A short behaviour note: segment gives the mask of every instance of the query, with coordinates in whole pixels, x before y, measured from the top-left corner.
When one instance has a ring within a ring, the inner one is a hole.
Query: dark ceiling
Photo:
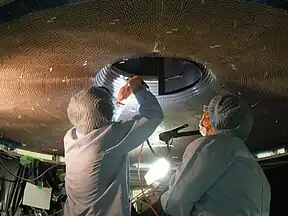
[[[116,0],[104,1],[98,0],[66,5],[38,12],[29,13],[19,18],[9,21],[16,13],[21,14],[18,7],[29,10],[29,6],[18,3],[2,9],[1,14],[8,8],[11,12],[2,17],[0,37],[0,87],[1,91],[0,128],[4,137],[17,140],[28,144],[27,148],[35,151],[48,152],[56,148],[61,155],[63,151],[62,139],[65,133],[71,126],[66,117],[66,108],[71,95],[90,84],[96,70],[125,56],[140,55],[151,53],[155,48],[164,56],[182,57],[192,59],[208,66],[214,73],[222,89],[232,91],[242,96],[250,105],[254,112],[255,120],[253,131],[247,143],[252,150],[261,150],[288,143],[288,103],[287,99],[288,51],[288,14],[285,10],[240,1],[224,0],[218,1],[158,0],[152,1],[130,0],[120,1]],[[182,125],[187,122],[176,122],[170,127]],[[193,119],[195,128],[197,127],[197,120]],[[181,141],[188,145],[189,139]],[[53,3],[49,7],[57,5]]]

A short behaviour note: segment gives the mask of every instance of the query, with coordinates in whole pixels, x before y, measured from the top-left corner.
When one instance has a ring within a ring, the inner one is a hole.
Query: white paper
[[[39,188],[36,186],[28,182],[27,182],[25,187],[23,199],[23,205],[29,206],[37,208],[49,210],[50,206],[50,202],[51,198],[52,188],[44,188],[46,187]]]

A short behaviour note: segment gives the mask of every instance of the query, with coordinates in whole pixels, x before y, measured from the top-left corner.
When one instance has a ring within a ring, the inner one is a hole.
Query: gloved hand
[[[131,88],[133,93],[134,92],[135,92],[145,85],[145,82],[138,76],[132,76],[134,77],[129,78],[127,82],[127,83]]]
[[[139,77],[138,76],[134,76],[130,78],[129,78],[126,84],[122,87],[120,89],[117,96],[116,103],[118,104],[122,104],[122,101],[126,99],[133,93],[134,93],[143,87],[143,86],[148,87],[146,83]]]

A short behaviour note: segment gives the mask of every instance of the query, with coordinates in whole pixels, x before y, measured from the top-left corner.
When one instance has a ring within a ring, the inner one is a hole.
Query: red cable
[[[141,145],[141,149],[138,157],[138,181],[140,188],[141,191],[151,210],[152,210],[155,215],[155,216],[159,216],[155,210],[152,206],[152,205],[149,199],[147,198],[149,197],[146,197],[144,192],[142,182],[141,183],[140,167],[141,159],[143,151],[144,143]]]

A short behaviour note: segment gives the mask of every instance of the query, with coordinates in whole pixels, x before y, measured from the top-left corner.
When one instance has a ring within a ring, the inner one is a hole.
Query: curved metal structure
[[[182,104],[188,103],[191,98],[205,92],[215,90],[215,80],[216,78],[210,69],[202,65],[195,62],[189,62],[179,59],[156,57],[144,57],[137,59],[127,60],[127,65],[122,64],[118,65],[112,64],[103,68],[97,72],[93,80],[93,85],[98,86],[104,86],[109,89],[116,98],[119,90],[126,82],[129,77],[133,75],[140,75],[148,85],[150,90],[157,98],[162,105],[163,106],[169,106],[177,103]],[[131,70],[129,66],[130,65],[129,61],[132,61],[133,68]],[[142,69],[142,60],[145,65],[145,70]],[[163,73],[164,74],[158,74],[160,67]],[[165,79],[163,83],[161,83],[161,79]],[[164,88],[162,93],[160,90]],[[165,85],[162,88],[161,84]]]
[[[253,150],[266,149],[287,142],[287,124],[288,120],[287,87],[288,16],[284,10],[238,1],[223,0],[213,1],[165,0],[147,1],[134,0],[114,1],[97,1],[86,1],[76,4],[66,5],[43,11],[28,14],[12,21],[1,24],[0,41],[0,86],[1,92],[0,127],[4,138],[17,140],[27,144],[27,148],[35,151],[50,152],[56,148],[59,154],[63,153],[62,137],[71,126],[66,117],[66,108],[70,98],[76,92],[95,81],[95,71],[126,57],[145,55],[156,51],[160,56],[177,57],[199,62],[212,70],[221,89],[238,93],[248,102],[254,111],[255,123],[248,145]],[[171,112],[167,112],[167,120],[163,129],[176,127],[188,122],[194,130],[198,126],[199,108],[207,102],[212,95],[199,95],[193,99],[191,104],[187,103],[185,110],[171,105]],[[182,148],[175,144],[175,155],[181,155]],[[186,145],[190,140],[178,141]],[[191,112],[191,119],[187,118],[187,112]]]

